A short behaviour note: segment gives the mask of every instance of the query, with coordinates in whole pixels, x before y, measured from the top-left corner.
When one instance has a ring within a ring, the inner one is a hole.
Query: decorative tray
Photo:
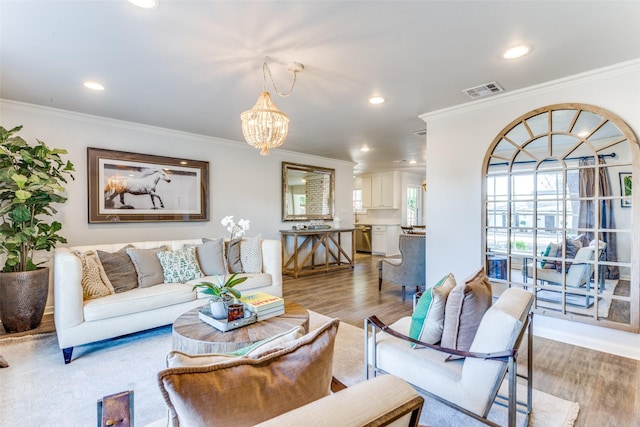
[[[223,332],[229,331],[235,329],[257,322],[257,315],[245,309],[245,317],[231,321],[227,321],[227,319],[217,319],[213,318],[209,306],[204,306],[199,311],[199,318],[204,322]]]

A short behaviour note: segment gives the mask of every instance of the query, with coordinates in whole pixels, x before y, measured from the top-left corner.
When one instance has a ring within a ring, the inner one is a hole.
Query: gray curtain
[[[579,192],[581,198],[592,198],[596,195],[595,180],[595,167],[580,169]],[[581,200],[580,203],[578,228],[595,228],[595,200]],[[601,200],[599,204],[600,221],[599,228],[606,230],[615,229],[615,223],[612,200],[608,199],[606,200]],[[598,239],[604,241],[607,245],[605,255],[605,261],[617,262],[617,248],[616,233],[608,232],[602,232]],[[597,194],[601,197],[611,197],[611,191],[610,182],[607,168],[603,167],[599,169],[599,188]],[[619,270],[618,266],[603,266],[604,270],[604,277],[610,279],[619,279]],[[593,158],[582,158],[579,162],[580,166],[595,166],[595,162]],[[593,232],[586,232],[587,236],[589,240],[597,238]],[[599,158],[597,162],[601,165],[605,164],[604,159]]]

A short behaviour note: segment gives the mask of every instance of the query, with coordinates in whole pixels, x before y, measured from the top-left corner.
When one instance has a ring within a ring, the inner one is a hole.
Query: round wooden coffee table
[[[307,310],[299,304],[285,301],[285,314],[258,322],[236,329],[225,332],[221,332],[212,326],[200,320],[198,314],[200,307],[191,310],[179,316],[173,324],[172,333],[172,349],[191,354],[220,353],[229,353],[250,345],[256,342],[286,331],[298,326],[302,326],[307,334],[309,326],[309,315]]]

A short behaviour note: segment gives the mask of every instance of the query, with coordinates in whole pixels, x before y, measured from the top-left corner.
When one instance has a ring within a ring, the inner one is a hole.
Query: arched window
[[[534,110],[514,120],[495,138],[488,151],[484,164],[484,211],[483,222],[487,263],[486,267],[497,295],[507,287],[521,287],[534,293],[536,311],[542,314],[602,326],[637,332],[639,327],[639,284],[637,267],[632,267],[632,253],[637,253],[639,242],[638,224],[633,222],[633,207],[638,198],[632,193],[632,180],[639,157],[638,141],[629,127],[620,119],[604,109],[584,104],[557,104]]]

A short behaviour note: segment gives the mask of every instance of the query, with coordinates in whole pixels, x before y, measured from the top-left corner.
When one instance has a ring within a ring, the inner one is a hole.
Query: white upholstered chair
[[[509,288],[500,297],[484,314],[469,351],[458,351],[414,340],[408,337],[411,317],[402,318],[391,326],[387,326],[374,316],[365,319],[365,369],[367,378],[372,374],[387,373],[400,377],[439,401],[460,411],[488,425],[497,426],[486,418],[494,402],[508,407],[508,426],[515,426],[517,412],[524,413],[527,418],[531,410],[532,384],[532,336],[531,331],[533,294],[523,289]],[[527,365],[527,397],[526,402],[518,402],[516,394],[516,375],[518,349],[525,334],[528,338]],[[506,376],[508,380],[508,396],[499,396],[498,391]],[[448,355],[463,356],[463,359],[446,361]],[[419,344],[422,348],[413,348],[411,344]]]
[[[568,288],[582,288],[588,292],[591,290],[591,279],[594,269],[593,265],[595,261],[599,259],[606,248],[606,243],[602,241],[597,241],[597,256],[596,253],[596,241],[594,240],[589,245],[579,249],[566,272],[565,285]],[[551,284],[561,286],[565,275],[561,267],[551,268],[544,268],[536,267],[535,270],[537,280]],[[556,292],[546,292],[546,296],[538,295],[538,299],[546,301],[557,302],[560,300],[560,294]],[[523,266],[525,280],[534,277],[534,267],[525,262]],[[602,292],[604,288],[604,271],[601,267],[598,279],[598,291]],[[584,302],[583,306],[588,309],[593,303],[593,296],[584,295]],[[555,298],[553,294],[559,295]],[[551,297],[547,296],[551,293]]]

